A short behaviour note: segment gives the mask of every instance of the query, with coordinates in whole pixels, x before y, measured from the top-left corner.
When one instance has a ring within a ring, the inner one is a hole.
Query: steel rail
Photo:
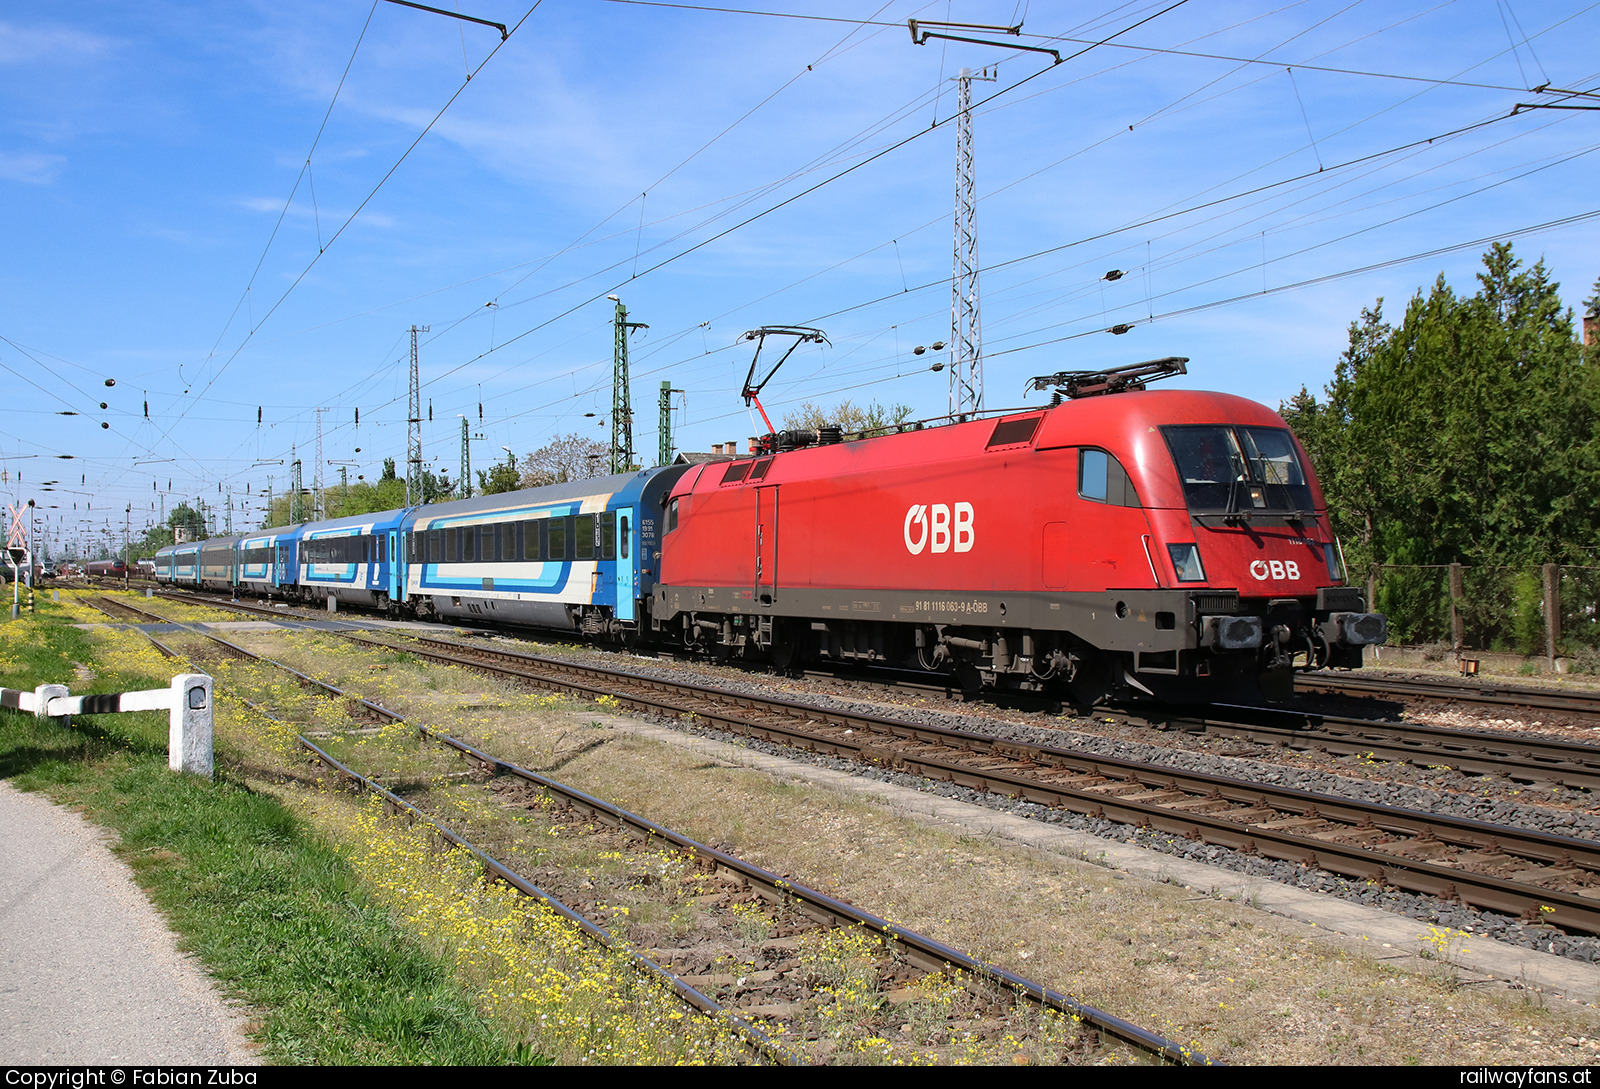
[[[593,941],[610,950],[625,952],[638,970],[675,993],[684,1002],[709,1017],[726,1022],[742,1036],[746,1045],[784,1065],[807,1065],[802,1058],[782,1046],[727,1007],[702,992],[650,958],[619,941],[609,931],[564,904],[552,894],[534,884],[410,802],[344,764],[298,732],[295,740],[320,762],[344,778],[379,796],[392,813],[408,813],[428,823],[449,843],[470,853],[486,872],[528,896],[539,901],[573,925]],[[272,716],[257,704],[250,704],[255,711]]]
[[[353,641],[492,672],[589,698],[611,696],[626,707],[678,717],[693,714],[700,723],[812,751],[821,751],[890,766],[927,777],[1314,867],[1587,932],[1600,933],[1600,899],[1415,857],[1462,851],[1473,864],[1502,868],[1518,859],[1552,868],[1551,878],[1582,878],[1600,870],[1600,843],[1358,801],[1057,748],[1004,741],[950,729],[725,692],[703,686],[638,677],[615,670],[422,638],[449,647],[457,656],[380,642],[345,633]],[[522,660],[525,669],[460,658],[460,652]],[[1412,840],[1386,849],[1361,842],[1399,836]]]
[[[1469,703],[1483,706],[1528,711],[1565,713],[1600,719],[1600,693],[1564,693],[1536,687],[1498,684],[1343,676],[1311,676],[1303,674],[1296,677],[1296,688],[1304,691],[1371,697],[1393,696],[1399,698],[1423,699]]]
[[[1257,741],[1299,750],[1324,751],[1337,756],[1359,756],[1432,768],[1443,766],[1470,774],[1500,776],[1520,782],[1591,790],[1600,789],[1600,746],[1510,733],[1449,728],[1410,723],[1398,723],[1243,705],[1215,705],[1216,713],[1183,709],[1163,713],[1124,708],[1096,712],[1134,723],[1147,723],[1156,727]]]
[[[884,935],[906,951],[908,961],[928,971],[954,970],[997,985],[1047,1008],[1079,1018],[1107,1035],[1170,1062],[1188,1065],[1218,1065],[1200,1052],[1000,967],[972,958],[947,945],[683,835],[580,790],[491,755],[450,734],[408,721],[403,715],[211,633],[183,622],[160,620],[202,636],[243,657],[275,666],[301,681],[392,721],[412,726],[423,737],[451,748],[499,774],[510,774],[559,797],[563,802],[615,827],[627,828],[647,839],[657,837],[756,887],[767,900],[789,904],[824,924],[860,926]],[[522,879],[411,804],[344,765],[298,733],[296,740],[332,769],[380,794],[391,807],[401,807],[425,819],[452,842],[469,850],[494,873],[610,942],[608,932],[573,912],[549,894]],[[674,982],[675,986],[716,1006],[717,1012],[742,1025],[742,1020],[653,961],[636,953],[639,959]],[[157,615],[117,601],[118,606],[152,618]]]

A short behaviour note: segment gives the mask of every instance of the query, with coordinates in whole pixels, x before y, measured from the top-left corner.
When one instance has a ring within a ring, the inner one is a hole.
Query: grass
[[[231,774],[227,746],[219,746],[219,776],[212,782],[172,773],[166,766],[166,715],[159,713],[84,716],[69,729],[13,712],[0,713],[0,774],[21,789],[38,790],[117,834],[117,849],[181,939],[229,995],[246,1005],[256,1018],[249,1028],[269,1061],[310,1064],[497,1064],[528,1057],[490,1027],[457,987],[450,966],[428,952],[367,888],[357,870],[300,815]],[[29,689],[40,683],[68,683],[75,694],[164,687],[174,670],[132,635],[111,635],[103,645],[67,623],[78,610],[42,602],[38,616],[0,626],[0,673],[6,686]]]

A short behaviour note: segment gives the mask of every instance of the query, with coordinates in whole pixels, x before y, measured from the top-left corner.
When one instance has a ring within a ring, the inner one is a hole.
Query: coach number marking
[[[926,548],[935,554],[952,551],[963,553],[971,550],[975,541],[974,508],[970,503],[956,502],[953,507],[943,504],[914,504],[908,509],[903,526],[904,543],[911,555],[920,555]],[[918,529],[914,538],[913,531],[915,525]]]
[[[1250,573],[1255,579],[1265,581],[1269,576],[1276,580],[1292,579],[1297,580],[1301,577],[1298,566],[1297,561],[1263,560],[1257,560],[1252,562],[1249,569]]]

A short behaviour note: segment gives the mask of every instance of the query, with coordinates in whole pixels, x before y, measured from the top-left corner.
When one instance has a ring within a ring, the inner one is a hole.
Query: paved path
[[[241,1029],[242,1017],[223,1001],[197,963],[179,952],[175,939],[122,862],[106,847],[106,833],[72,812],[0,781],[0,1062],[11,1064],[240,1064],[260,1061]]]

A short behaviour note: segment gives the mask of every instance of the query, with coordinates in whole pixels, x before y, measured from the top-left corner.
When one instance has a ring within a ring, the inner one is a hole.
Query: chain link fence
[[[1465,651],[1489,651],[1567,659],[1585,672],[1600,672],[1600,567],[1559,565],[1497,566],[1452,565],[1378,565],[1369,572],[1368,595],[1374,609],[1387,615],[1391,645],[1438,646]]]

